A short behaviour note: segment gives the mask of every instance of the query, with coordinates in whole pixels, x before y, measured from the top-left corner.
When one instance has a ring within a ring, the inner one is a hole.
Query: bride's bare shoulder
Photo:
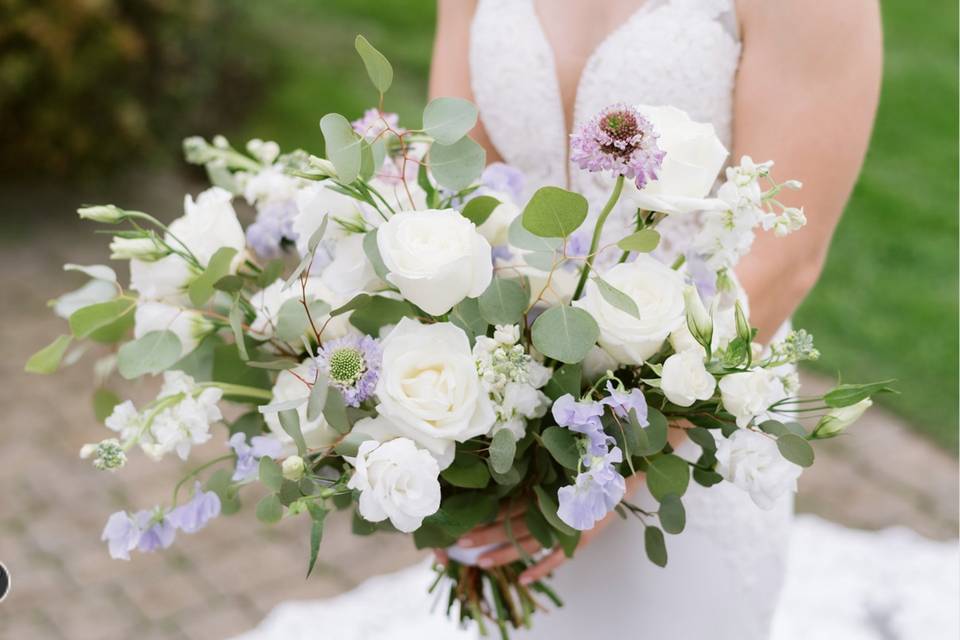
[[[735,0],[737,15],[745,42],[755,35],[764,40],[777,40],[802,50],[808,47],[821,47],[831,41],[839,46],[850,46],[858,41],[862,44],[880,43],[882,37],[879,0],[855,0],[810,2],[806,0]]]

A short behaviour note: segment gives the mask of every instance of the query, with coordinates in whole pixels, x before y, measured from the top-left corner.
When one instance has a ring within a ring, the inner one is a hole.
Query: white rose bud
[[[816,438],[824,439],[833,437],[839,435],[860,418],[869,407],[873,404],[871,398],[866,398],[857,403],[849,406],[834,409],[820,419],[813,431],[812,436]]]
[[[113,205],[100,205],[79,208],[77,212],[80,218],[103,223],[114,224],[118,223],[125,219],[127,215],[125,211]]]
[[[712,397],[716,387],[716,380],[705,368],[703,360],[703,353],[698,350],[690,350],[670,356],[663,364],[661,375],[661,389],[669,401],[679,406],[688,407],[698,400],[707,400]]]
[[[770,407],[787,396],[778,374],[766,369],[756,369],[749,371],[736,373],[725,376],[719,382],[722,403],[725,409],[735,416],[738,426],[746,428],[754,419],[766,417]]]
[[[396,286],[404,297],[432,315],[442,315],[465,298],[480,296],[492,281],[493,269],[490,243],[478,233],[475,224],[454,210],[406,211],[395,215],[379,227],[377,234],[378,249],[389,273],[386,278]]]
[[[435,513],[440,506],[441,492],[439,480],[439,466],[429,452],[417,448],[412,439],[398,438],[382,444],[373,439],[361,443],[356,458],[347,459],[356,469],[348,484],[348,488],[360,491],[358,507],[361,516],[371,522],[380,522],[389,518],[394,527],[405,533],[413,532],[420,527],[424,518]]]
[[[685,316],[684,281],[677,272],[647,255],[640,255],[634,261],[616,265],[603,274],[604,280],[633,300],[639,312],[638,318],[607,302],[594,281],[588,281],[585,297],[573,302],[574,306],[589,312],[596,321],[600,330],[598,342],[618,363],[639,365],[658,352],[669,335],[683,324]]]
[[[304,476],[305,468],[305,462],[299,455],[294,455],[286,458],[283,462],[281,467],[282,475],[285,479],[295,482],[300,480]]]
[[[713,321],[711,315],[705,307],[696,288],[688,285],[684,290],[685,314],[687,327],[691,335],[703,348],[709,352],[713,337]]]

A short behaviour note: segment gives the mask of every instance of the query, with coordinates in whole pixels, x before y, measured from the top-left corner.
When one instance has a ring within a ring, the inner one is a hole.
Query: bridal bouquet
[[[224,454],[201,462],[175,487],[169,504],[109,516],[102,536],[114,558],[169,547],[180,534],[193,534],[213,518],[237,511],[245,486],[263,486],[255,515],[266,524],[301,515],[312,520],[310,570],[316,561],[326,515],[334,509],[354,509],[356,534],[386,529],[410,533],[418,547],[451,548],[435,586],[446,585],[448,611],[501,631],[525,625],[545,600],[561,602],[543,579],[530,580],[523,571],[545,553],[573,555],[581,535],[613,512],[642,521],[637,534],[655,565],[667,563],[666,534],[680,534],[686,518],[682,499],[692,481],[708,487],[726,480],[747,491],[760,508],[771,506],[815,460],[811,441],[837,436],[862,414],[885,384],[840,385],[822,397],[800,396],[793,364],[819,355],[806,331],[796,329],[767,347],[758,344],[733,269],[760,230],[783,236],[804,226],[803,211],[779,204],[778,193],[800,183],[772,181],[770,163],[741,158],[709,198],[727,154],[711,128],[670,107],[612,105],[574,133],[570,145],[572,162],[609,183],[610,197],[594,216],[582,194],[546,185],[526,197],[522,174],[506,165],[485,165],[484,150],[467,136],[477,121],[477,109],[464,99],[438,98],[427,104],[419,128],[404,128],[382,106],[394,72],[386,59],[361,36],[355,43],[381,101],[356,121],[331,113],[321,119],[326,158],[299,151],[282,154],[275,143],[253,140],[239,151],[222,138],[185,140],[187,161],[205,166],[214,187],[184,201],[184,214],[167,225],[148,213],[107,205],[80,208],[81,218],[115,227],[109,257],[130,264],[128,287],[109,266],[65,266],[90,278],[83,287],[52,302],[70,328],[27,362],[27,371],[50,374],[97,346],[95,408],[112,435],[80,450],[96,469],[117,472],[139,457],[191,459],[195,446],[216,441]],[[520,560],[496,567],[479,566],[454,543],[465,533],[506,514],[504,525]],[[139,407],[109,390],[114,378],[163,380],[156,399]],[[680,217],[699,221],[684,253],[661,245],[661,223]],[[659,508],[645,509],[628,501],[625,478],[641,473]],[[670,432],[686,435],[700,455],[682,457],[670,446]],[[256,210],[255,221],[244,229],[233,206],[238,199]]]

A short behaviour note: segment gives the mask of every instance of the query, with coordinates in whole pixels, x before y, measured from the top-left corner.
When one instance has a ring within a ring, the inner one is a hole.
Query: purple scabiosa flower
[[[129,552],[137,547],[141,534],[140,529],[135,520],[125,511],[117,511],[110,516],[101,535],[101,540],[107,542],[110,556],[115,559],[129,560]]]
[[[641,390],[636,388],[632,389],[628,392],[619,390],[614,386],[612,381],[608,381],[606,387],[609,395],[601,400],[601,404],[608,406],[611,408],[616,416],[622,419],[626,419],[629,415],[630,410],[635,410],[640,426],[648,426],[648,408],[646,400]]]
[[[642,189],[648,181],[656,179],[666,153],[657,144],[658,136],[650,122],[635,108],[620,103],[606,108],[571,135],[571,160],[581,168],[592,172],[607,171],[633,179],[638,189]]]
[[[573,485],[562,487],[558,492],[559,505],[557,515],[564,522],[573,528],[581,531],[593,528],[597,521],[601,520],[618,504],[625,494],[626,487],[624,479],[613,465],[623,460],[621,449],[614,447],[602,455],[592,457],[589,469],[579,474]]]
[[[277,201],[269,201],[258,208],[256,221],[247,228],[246,235],[247,242],[258,255],[265,258],[273,258],[279,255],[282,241],[287,240],[293,242],[297,240],[298,235],[293,229],[293,221],[298,211],[294,200],[285,199]]]
[[[218,516],[221,510],[221,502],[217,494],[211,491],[203,491],[200,482],[196,482],[193,496],[190,501],[171,510],[166,519],[175,527],[186,533],[194,533],[204,527],[212,519]]]
[[[259,459],[263,457],[277,458],[282,450],[282,443],[274,437],[264,436],[254,436],[248,445],[246,439],[246,434],[238,432],[232,435],[227,444],[233,449],[237,456],[237,460],[232,480],[238,482],[249,481],[257,476]]]
[[[152,552],[158,549],[169,547],[174,541],[176,534],[176,527],[168,520],[167,515],[157,510],[143,510],[136,513],[133,517],[141,531],[137,547],[142,552]]]
[[[379,376],[382,353],[379,341],[369,336],[349,335],[325,344],[319,351],[316,358],[317,366],[331,384],[341,391],[347,406],[357,407],[374,393]]]
[[[354,130],[368,141],[372,141],[389,128],[401,132],[398,126],[399,121],[399,117],[397,113],[382,112],[374,107],[366,110],[361,118],[356,120],[351,123]]]

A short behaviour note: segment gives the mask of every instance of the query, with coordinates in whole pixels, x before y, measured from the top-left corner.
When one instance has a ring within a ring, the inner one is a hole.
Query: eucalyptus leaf
[[[787,433],[777,437],[777,445],[781,454],[786,459],[802,467],[808,467],[812,466],[815,456],[813,448],[807,440],[793,433]]]
[[[558,187],[546,186],[537,190],[528,202],[522,213],[522,223],[524,228],[536,236],[552,238],[565,238],[572,234],[585,220],[588,212],[588,201],[581,195]]]
[[[684,530],[686,517],[684,508],[681,499],[677,496],[673,494],[668,494],[661,499],[658,514],[661,525],[664,531],[671,534],[679,534]]]
[[[454,97],[438,97],[429,102],[423,112],[423,128],[425,133],[441,144],[452,145],[469,133],[477,123],[478,115],[478,108],[470,101]]]
[[[112,300],[83,307],[71,314],[69,321],[71,331],[76,338],[84,338],[89,336],[98,329],[108,326],[132,311],[136,306],[136,299],[121,297]]]
[[[346,407],[342,395],[339,390],[331,386],[328,390],[323,410],[323,414],[328,424],[340,434],[345,434],[349,432],[351,426],[347,416]]]
[[[372,438],[368,435],[358,431],[351,431],[335,445],[334,450],[338,455],[346,457],[353,457],[357,455],[360,445],[364,442]]]
[[[369,77],[373,84],[381,94],[385,94],[393,82],[393,70],[391,65],[385,56],[372,45],[361,35],[357,35],[355,41],[355,48],[363,61]]]
[[[321,416],[326,403],[328,391],[328,382],[324,376],[320,375],[314,383],[311,390],[307,404],[306,414],[306,418],[309,422],[313,422]]]
[[[565,364],[555,370],[551,378],[542,390],[551,400],[555,400],[564,395],[569,394],[579,398],[582,379],[582,365],[578,363],[574,364]]]
[[[120,374],[126,379],[134,379],[143,375],[159,373],[173,365],[180,358],[182,347],[179,337],[170,330],[150,332],[135,340],[120,346],[117,357],[117,367]]]
[[[493,278],[489,286],[478,298],[480,316],[490,325],[513,325],[521,320],[529,300],[529,295],[517,281],[500,278]]]
[[[576,436],[567,428],[552,426],[545,429],[541,434],[541,439],[544,446],[558,463],[567,468],[573,470],[577,469],[581,458]]]
[[[278,412],[280,424],[283,429],[292,439],[296,445],[298,453],[301,457],[306,456],[307,448],[301,429],[298,410],[290,409]]]
[[[511,246],[530,252],[546,254],[552,257],[557,250],[561,248],[563,243],[561,239],[540,237],[533,234],[524,227],[523,223],[522,216],[517,216],[511,223],[508,228],[508,241]]]
[[[490,459],[493,470],[501,474],[505,474],[511,469],[516,452],[517,442],[515,437],[509,429],[501,429],[494,434],[491,442],[489,452]]]
[[[29,373],[42,374],[50,374],[57,371],[65,353],[72,341],[72,337],[68,335],[60,335],[51,343],[35,353],[30,357],[25,366],[25,371]]]
[[[594,276],[593,280],[597,286],[600,293],[604,300],[611,305],[635,318],[640,319],[640,314],[637,305],[633,299],[619,289],[615,287],[599,276]]]
[[[690,478],[690,472],[686,461],[673,454],[662,454],[649,458],[646,474],[647,485],[651,494],[659,501],[665,496],[671,494],[682,497],[688,486]]]
[[[487,330],[488,324],[480,314],[479,301],[475,298],[465,298],[452,309],[449,315],[450,322],[464,331],[467,335],[472,347],[477,336],[485,335]]]
[[[648,407],[647,426],[642,427],[642,434],[640,438],[641,445],[638,450],[630,452],[636,456],[649,456],[661,452],[667,443],[668,437],[668,426],[666,417],[660,412],[652,407]],[[635,414],[631,413],[628,419],[635,420]]]
[[[498,199],[487,195],[481,195],[473,198],[463,207],[461,214],[479,227],[487,220],[492,213],[501,203]]]
[[[663,533],[659,528],[652,526],[646,526],[644,533],[644,540],[646,553],[651,562],[660,567],[665,567],[667,563],[667,552]]]
[[[463,137],[449,146],[435,142],[430,148],[428,161],[434,179],[442,186],[454,191],[459,191],[468,187],[478,179],[484,167],[486,155],[482,147],[468,137]]]
[[[240,291],[243,287],[243,279],[239,276],[231,274],[220,277],[213,284],[213,289],[229,293],[235,293]]]
[[[618,247],[626,251],[630,251],[642,253],[649,253],[656,249],[660,241],[660,235],[655,229],[643,229],[632,234],[622,239],[617,243]]]
[[[103,422],[112,412],[116,405],[120,404],[121,400],[117,394],[108,389],[101,387],[96,390],[92,398],[95,417],[98,421]]]
[[[244,365],[254,368],[279,371],[292,369],[297,367],[299,363],[293,360],[287,359],[276,359],[278,360],[260,361],[246,361]]]
[[[539,510],[532,505],[528,505],[524,515],[524,522],[528,530],[531,534],[540,544],[542,548],[547,549],[553,547],[554,535],[553,531],[543,515]]]
[[[276,334],[279,339],[284,341],[291,342],[296,340],[307,331],[309,325],[309,321],[305,310],[299,298],[290,298],[283,302],[277,314],[276,327]]]
[[[324,137],[327,156],[336,169],[338,181],[344,184],[350,184],[358,178],[361,166],[361,139],[353,129],[349,121],[342,115],[335,113],[324,115],[320,122],[320,127]]]
[[[365,334],[377,337],[381,328],[385,326],[399,323],[403,317],[416,317],[416,310],[406,300],[398,300],[381,296],[373,296],[366,303],[354,311],[349,320],[351,324]]]
[[[379,251],[377,240],[377,230],[375,229],[364,235],[362,244],[364,252],[373,267],[376,274],[381,280],[386,280],[389,272],[385,264]]]
[[[576,531],[561,520],[557,514],[558,508],[557,501],[548,490],[539,485],[535,485],[534,490],[537,500],[538,506],[542,514],[549,524],[559,532],[568,536],[576,535]]]
[[[841,384],[825,394],[824,399],[825,404],[832,408],[839,408],[853,405],[873,395],[881,393],[896,392],[889,385],[896,381],[892,379],[873,383],[863,384]]]
[[[257,285],[263,289],[274,283],[282,275],[284,268],[284,261],[280,259],[273,259],[264,266],[257,278]]]
[[[568,306],[558,306],[549,309],[537,318],[532,327],[532,338],[534,346],[544,355],[568,364],[581,362],[596,342],[599,335],[599,329],[597,323],[589,313],[581,309]]]
[[[491,477],[486,464],[479,456],[471,453],[460,453],[449,467],[441,472],[441,477],[453,486],[472,489],[483,489],[489,484]]]
[[[239,297],[234,300],[234,303],[229,313],[229,321],[240,359],[244,361],[250,360],[246,347],[245,336],[242,325],[244,318],[243,312],[239,303]]]
[[[310,555],[306,577],[310,576],[315,566],[322,537],[327,510],[318,504],[313,502],[308,502],[307,506],[312,520],[310,542]]]
[[[283,515],[283,507],[277,495],[271,494],[261,499],[256,506],[255,512],[258,520],[266,524],[273,524],[280,521]]]
[[[281,466],[269,456],[264,456],[259,459],[258,472],[260,482],[269,489],[273,491],[279,491],[283,480]]]

